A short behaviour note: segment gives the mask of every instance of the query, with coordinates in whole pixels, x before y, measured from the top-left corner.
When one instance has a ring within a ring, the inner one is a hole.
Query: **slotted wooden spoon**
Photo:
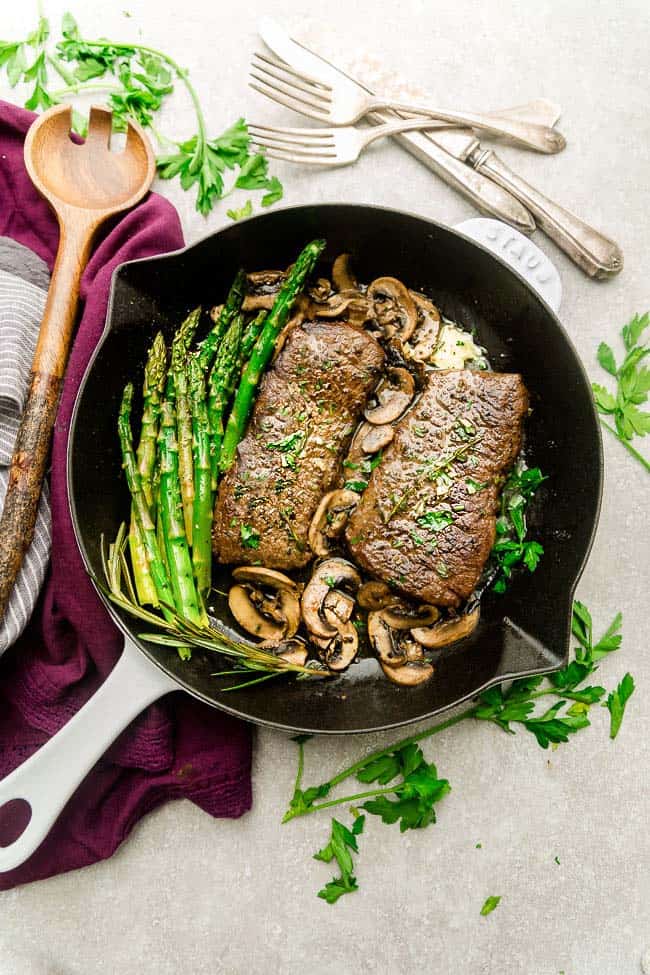
[[[35,120],[26,137],[24,154],[26,167],[34,184],[55,212],[60,228],[59,246],[33,362],[27,399],[13,453],[9,482],[0,523],[0,621],[4,615],[25,552],[31,543],[54,423],[75,320],[81,276],[89,259],[95,234],[103,221],[137,204],[149,189],[155,173],[155,158],[149,141],[138,124],[129,121],[124,150],[117,152],[110,151],[112,112],[94,105],[90,112],[87,138],[80,145],[71,139],[71,107],[63,105],[53,107]]]

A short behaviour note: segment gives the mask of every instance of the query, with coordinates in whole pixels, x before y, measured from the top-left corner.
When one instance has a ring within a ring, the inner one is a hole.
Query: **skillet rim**
[[[193,242],[173,251],[123,262],[115,267],[112,273],[104,327],[79,384],[71,416],[66,453],[66,482],[69,509],[76,542],[86,570],[95,589],[115,624],[123,634],[149,661],[174,680],[178,687],[202,702],[249,723],[291,733],[306,733],[338,736],[388,731],[429,720],[476,697],[490,688],[511,680],[551,673],[568,663],[570,645],[573,599],[592,550],[600,520],[604,483],[604,455],[601,428],[593,396],[589,396],[591,412],[594,422],[597,463],[597,492],[595,509],[587,543],[567,592],[569,607],[565,627],[567,649],[561,661],[554,666],[500,672],[471,691],[449,703],[418,716],[366,728],[342,729],[315,729],[251,716],[213,696],[209,696],[183,680],[154,657],[124,622],[101,586],[87,556],[77,514],[72,483],[72,456],[76,433],[78,412],[85,387],[104,344],[113,329],[114,306],[121,272],[128,266],[161,262],[178,257],[231,229],[230,224],[203,235]],[[510,274],[514,276],[541,305],[572,352],[577,367],[576,376],[591,393],[591,383],[584,364],[569,334],[556,313],[545,300],[515,268],[492,250],[461,231],[418,213],[374,204],[347,202],[321,202],[313,204],[296,204],[253,216],[242,222],[248,224],[268,219],[279,213],[320,209],[325,210],[347,208],[351,210],[369,210],[415,220],[462,239],[497,262]]]

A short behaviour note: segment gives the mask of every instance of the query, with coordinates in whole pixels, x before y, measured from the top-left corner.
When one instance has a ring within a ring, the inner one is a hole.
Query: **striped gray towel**
[[[49,272],[44,262],[30,250],[8,238],[0,238],[0,509],[6,492],[13,447],[26,397],[31,366],[49,285]],[[0,655],[19,637],[30,618],[42,586],[49,558],[51,539],[49,492],[45,483],[40,503],[33,542],[26,554],[0,630]]]

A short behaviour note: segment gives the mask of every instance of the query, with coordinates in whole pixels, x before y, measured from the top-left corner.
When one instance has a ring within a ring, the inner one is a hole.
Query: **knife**
[[[488,211],[527,232],[512,217],[512,201],[516,199],[534,215],[541,229],[588,275],[595,278],[606,278],[617,274],[623,268],[623,255],[617,244],[587,224],[570,211],[552,201],[512,171],[493,150],[484,150],[472,130],[442,127],[434,131],[403,134],[394,137],[410,152],[471,199],[480,209]],[[374,94],[370,88],[291,38],[280,26],[269,18],[264,18],[260,25],[260,34],[267,45],[288,64],[302,72],[328,84],[337,82],[337,74],[356,84],[363,91]],[[445,155],[459,161],[509,192],[510,199],[494,200],[483,185],[470,187],[461,180],[461,186],[451,176],[445,164]],[[534,104],[542,122],[553,125],[559,116],[559,108],[545,99]],[[367,116],[374,123],[388,121],[399,113],[383,112]],[[517,115],[519,108],[498,113]],[[442,160],[437,150],[443,150]],[[437,160],[434,166],[432,152]]]
[[[535,224],[529,212],[512,194],[479,172],[472,169],[420,133],[414,132],[394,137],[413,155],[449,184],[468,198],[480,210],[498,217],[525,233],[530,234],[535,228]],[[268,47],[286,63],[316,81],[335,84],[342,76],[358,85],[362,90],[369,92],[368,88],[291,38],[272,18],[264,17],[259,23],[258,32]],[[394,113],[376,113],[378,120],[385,121],[395,117]]]

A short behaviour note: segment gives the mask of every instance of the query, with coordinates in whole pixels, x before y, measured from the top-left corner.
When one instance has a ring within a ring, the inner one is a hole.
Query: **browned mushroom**
[[[427,627],[434,623],[439,617],[439,611],[434,605],[422,604],[414,610],[400,602],[396,602],[389,607],[384,609],[382,615],[386,622],[392,629],[401,630],[410,629],[412,634],[414,626]]]
[[[259,648],[273,654],[291,664],[303,667],[306,663],[308,655],[308,650],[305,644],[300,638],[282,641],[268,640],[263,641],[259,644]]]
[[[433,674],[433,667],[425,659],[422,646],[405,630],[392,627],[387,620],[388,609],[370,613],[368,617],[368,635],[379,659],[383,672],[392,682],[404,686],[415,686],[428,680]]]
[[[281,573],[262,567],[249,566],[233,570],[233,577],[239,582],[229,589],[228,602],[231,613],[242,628],[259,639],[276,641],[294,636],[300,623],[300,606],[298,589],[291,579]]]
[[[372,425],[361,441],[361,446],[364,452],[369,454],[373,454],[384,448],[393,440],[395,433],[394,428],[388,424]]]
[[[316,282],[309,288],[308,292],[309,296],[317,302],[326,302],[332,292],[330,281],[325,278],[318,278]]]
[[[348,622],[352,615],[354,608],[354,599],[346,593],[336,590],[331,590],[326,596],[323,602],[323,616],[327,622],[331,624],[334,628],[339,628],[339,624]]]
[[[342,253],[335,259],[332,269],[332,281],[337,291],[358,290],[358,285],[355,277],[350,268],[351,256],[349,253]]]
[[[412,628],[411,633],[415,640],[423,646],[429,648],[439,648],[455,642],[471,634],[478,624],[480,613],[479,607],[469,613],[433,626]]]
[[[408,358],[421,362],[427,362],[433,354],[439,341],[441,326],[441,318],[440,313],[430,300],[419,294],[411,292],[415,304],[418,310],[418,323],[409,343],[405,343],[404,350]]]
[[[331,558],[320,563],[315,570],[303,593],[301,603],[303,620],[310,634],[330,641],[339,630],[332,612],[328,621],[324,615],[324,604],[327,596],[342,585],[356,590],[361,582],[358,571],[351,563],[339,558]]]
[[[415,392],[415,383],[413,377],[409,371],[401,367],[389,367],[376,389],[374,395],[377,402],[376,406],[366,407],[364,414],[367,421],[375,425],[384,425],[396,420],[406,409],[410,404]]]
[[[334,636],[328,640],[317,639],[313,641],[319,645],[321,651],[320,656],[329,669],[336,672],[346,669],[355,659],[358,649],[358,636],[356,628],[352,622],[346,622],[339,627]]]
[[[266,294],[249,294],[244,297],[242,305],[243,312],[256,311],[262,309],[271,309],[275,301],[276,295],[272,293]]]
[[[363,584],[358,591],[357,596],[357,601],[362,608],[370,610],[379,610],[400,601],[400,597],[395,594],[385,582],[373,580]]]
[[[323,557],[330,554],[332,542],[339,537],[352,511],[361,498],[356,492],[345,489],[340,489],[328,493],[323,496],[311,522],[308,535],[309,544],[313,552],[318,556]]]
[[[387,338],[397,333],[402,340],[409,339],[416,328],[418,316],[416,307],[413,298],[403,283],[393,277],[382,277],[374,280],[368,288],[367,295],[373,303],[375,317]]]

